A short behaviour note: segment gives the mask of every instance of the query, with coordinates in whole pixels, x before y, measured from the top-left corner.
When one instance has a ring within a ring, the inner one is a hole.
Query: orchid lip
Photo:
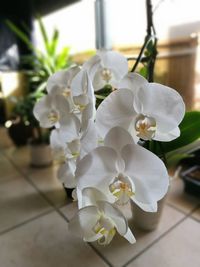
[[[54,112],[53,110],[49,113],[48,118],[51,123],[55,123],[59,121],[59,115],[55,110]]]
[[[108,83],[111,79],[112,77],[112,73],[109,69],[105,68],[103,68],[101,72],[102,79]]]
[[[67,97],[71,96],[71,89],[68,87],[64,89],[62,95],[65,97]]]
[[[127,204],[130,199],[135,193],[133,189],[133,185],[129,178],[130,177],[124,176],[124,175],[120,173],[117,177],[115,177],[114,181],[110,184],[109,189],[112,194],[116,197],[116,204],[120,205],[124,205]]]
[[[156,127],[156,120],[152,117],[144,115],[140,114],[142,115],[139,115],[135,123],[135,125],[136,135],[140,138],[144,140],[150,140],[154,138],[155,137]]]
[[[110,218],[106,217],[103,213],[99,213],[99,218],[97,222],[93,228],[94,233],[97,234],[101,234],[102,236],[98,239],[98,243],[102,245],[106,245],[110,243],[112,240],[116,232],[115,227]]]

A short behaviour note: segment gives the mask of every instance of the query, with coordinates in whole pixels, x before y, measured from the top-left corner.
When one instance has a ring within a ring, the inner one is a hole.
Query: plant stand
[[[132,203],[133,220],[133,224],[139,228],[146,231],[150,231],[154,230],[158,227],[161,217],[165,202],[165,197],[159,201],[158,204],[158,211],[156,212],[146,212],[139,208],[136,204]]]
[[[35,145],[30,145],[30,163],[32,167],[36,167],[37,168],[50,166],[52,164],[53,160],[51,148],[49,145],[45,144],[36,144],[38,145],[33,144]]]

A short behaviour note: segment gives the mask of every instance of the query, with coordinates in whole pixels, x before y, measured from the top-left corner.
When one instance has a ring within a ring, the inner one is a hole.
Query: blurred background
[[[139,54],[147,33],[146,0],[140,0],[3,0],[0,9],[0,248],[0,267],[46,267],[65,266],[74,267],[83,266],[87,267],[110,266],[146,267],[147,265],[173,267],[200,266],[199,247],[200,229],[199,225],[200,217],[200,144],[199,140],[200,124],[196,111],[200,111],[200,48],[199,44],[200,28],[199,0],[152,0],[153,19],[157,40],[157,55],[154,72],[154,81],[167,85],[175,89],[182,95],[188,111],[194,111],[190,125],[195,121],[196,141],[190,145],[183,148],[181,157],[176,156],[176,161],[183,170],[172,183],[159,228],[152,233],[136,232],[138,239],[137,245],[132,246],[116,239],[114,245],[107,250],[86,244],[67,233],[67,223],[76,209],[71,199],[71,191],[65,189],[57,179],[58,162],[53,160],[49,142],[49,131],[41,129],[32,112],[35,102],[44,95],[48,77],[58,70],[67,68],[76,64],[81,64],[95,54],[97,49],[112,49],[120,52],[126,56],[131,70]],[[136,71],[145,74],[144,66],[140,64]],[[176,173],[174,166],[168,170],[172,176]]]

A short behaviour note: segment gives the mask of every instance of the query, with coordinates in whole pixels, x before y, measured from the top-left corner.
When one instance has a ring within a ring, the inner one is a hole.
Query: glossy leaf
[[[199,138],[200,138],[200,112],[198,111],[192,111],[186,113],[184,118],[180,125],[180,129],[181,133],[180,137],[170,142],[162,142],[162,146],[165,153],[172,151],[187,145],[193,142]]]

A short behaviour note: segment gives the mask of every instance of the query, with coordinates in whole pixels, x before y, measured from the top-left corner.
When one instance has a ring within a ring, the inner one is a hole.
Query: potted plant
[[[31,165],[39,167],[49,165],[52,161],[52,156],[49,144],[49,130],[42,127],[38,122],[33,115],[33,109],[35,104],[40,98],[46,94],[46,84],[48,77],[58,70],[67,68],[70,66],[71,62],[69,54],[69,47],[64,47],[58,52],[59,33],[57,29],[54,30],[51,37],[48,36],[43,23],[40,17],[37,18],[43,42],[43,50],[37,49],[29,39],[26,30],[22,30],[10,21],[6,21],[7,26],[26,44],[31,52],[30,55],[23,56],[22,62],[22,66],[29,66],[24,71],[28,78],[28,93],[24,96],[16,98],[12,97],[11,100],[15,102],[15,106],[13,110],[13,115],[16,117],[27,126],[31,127],[31,136],[29,144],[30,145]]]

